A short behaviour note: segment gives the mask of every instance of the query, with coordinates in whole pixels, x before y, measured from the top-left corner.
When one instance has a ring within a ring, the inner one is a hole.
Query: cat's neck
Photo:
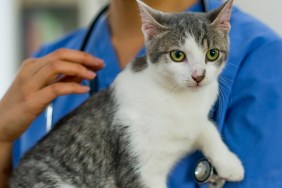
[[[164,85],[160,83],[161,80],[156,77],[156,71],[151,69],[151,67],[148,67],[143,70],[139,72],[134,72],[131,67],[132,66],[127,66],[125,70],[120,74],[118,76],[114,83],[115,90],[116,90],[119,96],[123,96],[125,100],[129,101],[132,96],[132,101],[139,100],[147,100],[153,103],[157,103],[158,99],[163,106],[163,102],[167,99],[172,99],[179,102],[179,104],[185,103],[189,105],[194,101],[200,101],[194,107],[198,106],[202,112],[207,111],[203,114],[207,115],[210,109],[216,100],[218,95],[218,84],[217,80],[205,86],[198,88],[189,88],[183,89],[169,88]],[[146,93],[146,95],[139,95],[143,93]]]

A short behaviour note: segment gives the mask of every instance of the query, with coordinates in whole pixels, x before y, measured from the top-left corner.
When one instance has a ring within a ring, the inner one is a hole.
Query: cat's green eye
[[[185,56],[184,52],[183,52],[179,50],[174,50],[170,52],[170,56],[172,60],[176,62],[180,62],[184,61],[185,57]]]
[[[206,59],[209,61],[216,61],[219,57],[220,53],[218,49],[212,49],[208,50],[208,51],[206,55]]]

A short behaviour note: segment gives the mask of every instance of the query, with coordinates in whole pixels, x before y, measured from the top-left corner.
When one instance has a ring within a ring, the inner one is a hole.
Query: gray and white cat
[[[227,59],[229,48],[228,34],[230,29],[230,18],[233,0],[227,2],[219,8],[208,13],[186,13],[168,14],[150,8],[141,1],[137,0],[140,8],[142,20],[142,30],[144,34],[147,56],[139,58],[130,63],[118,76],[110,88],[94,95],[81,106],[61,120],[51,132],[23,157],[19,166],[15,171],[10,182],[11,188],[128,188],[166,188],[167,176],[175,164],[186,155],[196,150],[202,151],[215,167],[220,177],[230,181],[239,181],[243,179],[244,171],[240,161],[227,147],[223,142],[215,126],[208,118],[208,114],[218,95],[218,83],[217,79],[222,70]]]

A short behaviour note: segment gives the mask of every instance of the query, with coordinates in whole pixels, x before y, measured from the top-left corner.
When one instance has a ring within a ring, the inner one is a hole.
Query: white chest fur
[[[132,152],[138,156],[139,169],[145,185],[151,188],[161,188],[166,187],[166,179],[169,172],[175,163],[186,154],[194,150],[194,141],[204,127],[201,122],[208,120],[208,113],[217,96],[217,82],[201,88],[196,91],[169,91],[151,80],[150,72],[146,70],[140,73],[133,73],[128,68],[119,75],[114,84],[117,102],[119,103],[119,109],[115,119],[123,124],[129,125],[129,129],[131,138],[131,146]]]

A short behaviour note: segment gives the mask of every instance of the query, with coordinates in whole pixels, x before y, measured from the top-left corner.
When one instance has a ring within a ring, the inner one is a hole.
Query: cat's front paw
[[[244,169],[241,162],[238,158],[237,156],[230,152],[230,153],[227,154],[217,158],[216,160],[212,161],[212,163],[217,172],[218,176],[228,181],[239,181],[243,180],[244,176]]]

